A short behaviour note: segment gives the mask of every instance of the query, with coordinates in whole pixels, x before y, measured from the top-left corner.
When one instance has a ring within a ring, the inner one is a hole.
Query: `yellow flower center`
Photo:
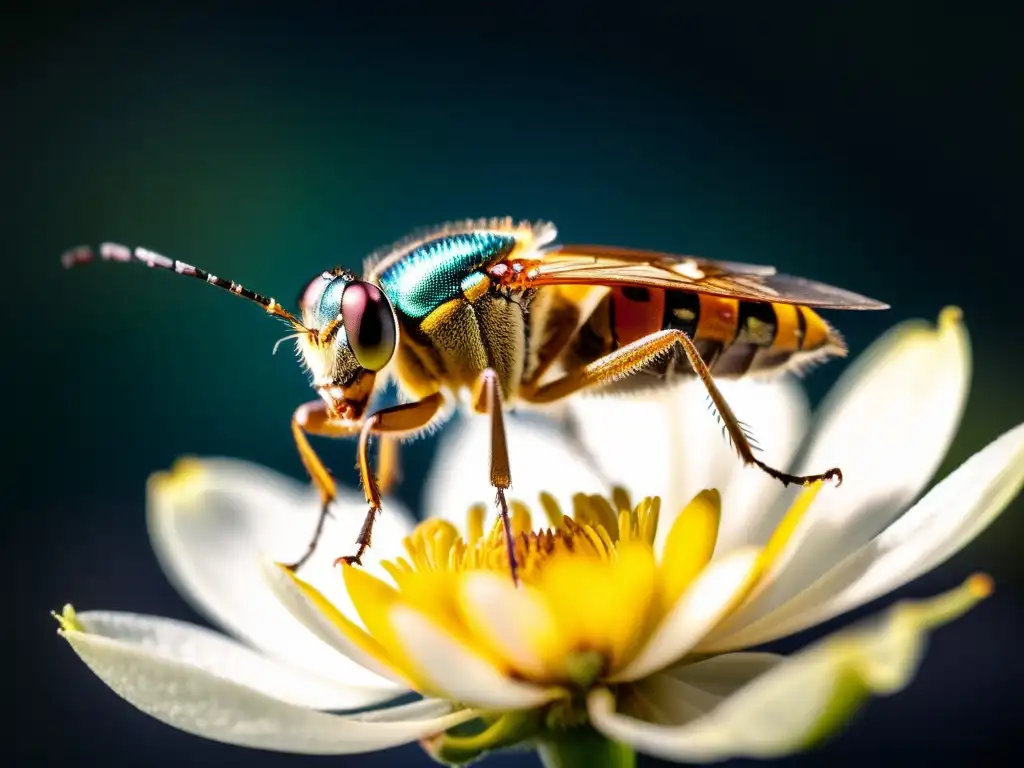
[[[607,561],[615,557],[619,547],[631,542],[639,542],[652,548],[657,530],[660,502],[658,498],[646,498],[633,508],[625,490],[616,488],[610,500],[600,495],[577,494],[573,499],[573,515],[564,515],[554,497],[542,493],[540,500],[549,524],[547,528],[534,530],[531,512],[523,503],[514,501],[510,504],[510,520],[517,577],[526,584],[538,583],[547,564],[565,557],[591,558]],[[449,521],[434,519],[422,522],[404,542],[408,557],[382,563],[400,589],[425,573],[438,571],[455,572],[486,570],[510,574],[508,545],[503,526],[497,523],[486,536],[482,526],[487,507],[478,504],[468,511],[465,537]]]
[[[504,530],[499,521],[485,534],[483,505],[470,510],[464,534],[450,522],[434,519],[421,523],[405,541],[405,556],[381,563],[390,579],[382,580],[362,568],[342,566],[345,585],[362,625],[330,604],[319,592],[293,575],[295,582],[356,647],[424,694],[443,695],[446,681],[432,678],[422,650],[428,643],[508,678],[575,690],[679,660],[651,655],[652,640],[687,632],[692,620],[716,623],[744,599],[780,551],[819,489],[805,489],[764,548],[748,548],[722,557],[728,567],[710,565],[718,537],[721,501],[717,490],[701,491],[675,518],[657,555],[655,547],[660,505],[658,498],[645,498],[634,506],[625,491],[617,488],[610,497],[576,494],[570,514],[565,514],[551,495],[539,499],[549,525],[536,530],[528,507],[513,501],[510,511],[519,582],[511,578]],[[680,607],[688,611],[680,624]]]

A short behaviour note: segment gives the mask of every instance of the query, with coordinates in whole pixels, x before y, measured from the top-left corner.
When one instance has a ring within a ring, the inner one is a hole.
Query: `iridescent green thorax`
[[[423,243],[389,267],[379,277],[379,283],[399,314],[414,319],[422,319],[446,302],[460,295],[464,280],[477,270],[494,263],[512,252],[518,241],[514,235],[489,232],[470,232],[448,235]]]

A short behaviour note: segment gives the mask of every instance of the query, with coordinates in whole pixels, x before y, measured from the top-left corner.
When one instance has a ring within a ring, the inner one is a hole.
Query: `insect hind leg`
[[[611,382],[631,374],[667,354],[678,345],[683,351],[694,372],[703,384],[733,446],[744,464],[756,466],[770,476],[787,485],[791,484],[806,485],[830,479],[840,485],[843,479],[841,470],[836,467],[819,474],[797,475],[784,472],[769,465],[756,457],[751,439],[715,383],[707,366],[693,342],[682,330],[668,329],[656,332],[622,347],[586,365],[542,386],[522,389],[519,396],[531,403],[548,403],[559,400],[586,388]]]

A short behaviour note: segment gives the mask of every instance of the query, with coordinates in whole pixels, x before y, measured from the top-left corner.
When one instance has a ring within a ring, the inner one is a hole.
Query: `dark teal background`
[[[565,239],[631,245],[770,264],[887,300],[891,312],[836,316],[855,354],[899,319],[934,316],[947,302],[963,306],[974,344],[976,374],[965,422],[942,473],[1024,418],[1021,324],[1020,143],[1020,63],[1009,19],[977,2],[961,13],[855,7],[656,12],[631,2],[608,10],[471,6],[464,12],[404,13],[396,5],[372,17],[366,6],[314,12],[144,12],[125,8],[48,14],[3,11],[0,94],[6,437],[3,561],[7,568],[7,702],[19,712],[4,719],[4,751],[23,765],[87,758],[127,765],[312,764],[314,760],[236,750],[174,732],[117,701],[57,637],[47,611],[71,599],[78,607],[132,610],[198,620],[160,575],[146,539],[142,509],[144,478],[183,453],[242,456],[302,477],[288,431],[288,416],[311,392],[289,352],[269,353],[283,329],[237,299],[171,275],[103,265],[68,274],[57,261],[68,246],[110,240],[151,247],[289,303],[307,279],[337,262],[358,268],[365,253],[419,226],[454,218],[497,215],[554,219]],[[1024,507],[1019,500],[984,537],[942,569],[900,592],[918,596],[951,586],[976,568],[995,575],[998,594],[968,618],[938,634],[919,681],[897,698],[874,702],[843,740],[792,761],[796,765],[974,758],[1017,733],[1024,671],[1017,652],[1024,578],[1019,563]],[[427,439],[409,449],[404,497],[414,506],[434,442]],[[339,761],[349,765],[397,765],[419,756],[413,749]],[[816,400],[843,369],[842,361],[819,370],[807,383]],[[323,451],[342,479],[352,460],[352,445],[334,444]]]

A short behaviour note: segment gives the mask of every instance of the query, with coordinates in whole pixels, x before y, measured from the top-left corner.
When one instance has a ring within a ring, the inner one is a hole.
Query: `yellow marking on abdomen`
[[[819,349],[830,342],[831,330],[826,321],[812,309],[798,305],[797,309],[803,317],[805,325],[805,330],[800,349],[804,351],[811,351]]]
[[[801,348],[800,327],[798,316],[798,308],[790,304],[772,303],[772,307],[776,316],[777,330],[771,349],[777,351],[795,351]]]

